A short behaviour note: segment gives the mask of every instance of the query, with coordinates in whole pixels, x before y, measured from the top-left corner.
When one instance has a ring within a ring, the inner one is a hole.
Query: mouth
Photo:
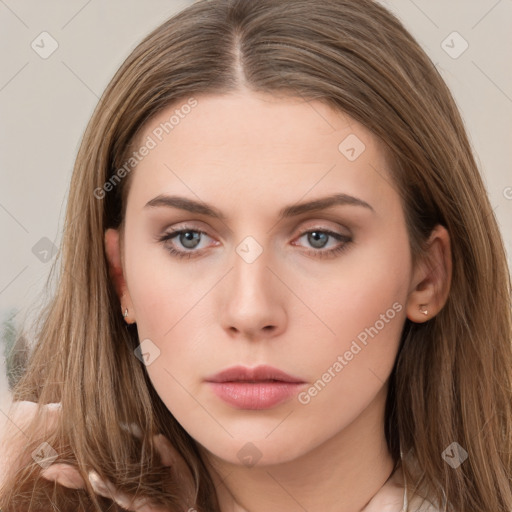
[[[273,382],[304,383],[304,381],[299,378],[290,375],[283,371],[268,365],[262,365],[253,368],[241,366],[237,366],[231,367],[205,379],[208,382],[246,382],[250,383]]]
[[[278,369],[268,366],[260,366],[253,368],[239,366],[228,369],[206,379],[214,394],[226,403],[238,409],[259,410],[272,408],[288,400],[299,392],[298,391],[306,382]]]

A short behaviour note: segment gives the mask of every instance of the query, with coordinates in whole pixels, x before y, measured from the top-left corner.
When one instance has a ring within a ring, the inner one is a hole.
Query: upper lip
[[[262,365],[251,368],[238,365],[228,368],[210,377],[206,378],[206,381],[211,382],[253,382],[270,381],[274,380],[283,382],[300,383],[305,382],[300,379],[292,376],[274,367],[266,365]]]

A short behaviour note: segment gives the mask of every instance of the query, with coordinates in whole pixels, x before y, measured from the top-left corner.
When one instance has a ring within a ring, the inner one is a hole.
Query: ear
[[[128,312],[124,320],[128,323],[134,323],[134,310],[133,306],[124,275],[121,253],[120,235],[118,230],[110,228],[105,231],[104,239],[105,245],[105,249],[109,265],[109,274],[121,303],[121,308],[123,316],[127,310]]]
[[[408,319],[416,323],[422,323],[435,316],[443,307],[447,300],[450,288],[452,273],[452,266],[451,247],[449,234],[445,227],[438,225],[433,229],[428,241],[426,254],[417,263],[413,271],[413,277],[411,283],[411,288],[408,298],[406,310]]]

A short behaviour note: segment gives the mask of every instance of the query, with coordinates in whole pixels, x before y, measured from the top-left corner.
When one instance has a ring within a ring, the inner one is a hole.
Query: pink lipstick
[[[302,380],[270,366],[264,365],[253,368],[241,366],[231,367],[206,379],[215,394],[225,402],[239,409],[259,410],[273,407],[287,400],[298,393],[299,389],[306,383]]]

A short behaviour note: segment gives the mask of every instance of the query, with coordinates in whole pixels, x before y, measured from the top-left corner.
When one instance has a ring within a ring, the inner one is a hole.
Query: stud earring
[[[420,310],[425,316],[428,315],[428,311],[426,308],[425,310],[421,309],[425,306],[425,307],[428,305],[424,304],[426,305],[420,305],[419,308]]]
[[[124,313],[122,307],[122,314],[123,318],[128,325],[135,323],[135,321],[132,321],[128,320],[128,316],[129,312],[128,308],[124,308]]]

